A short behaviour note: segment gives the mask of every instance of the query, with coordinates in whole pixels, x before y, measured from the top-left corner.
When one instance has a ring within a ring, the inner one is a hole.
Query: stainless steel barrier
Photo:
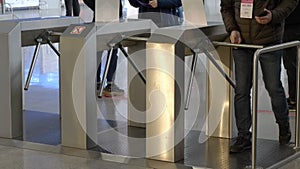
[[[109,48],[107,59],[105,68],[103,76],[102,81],[100,84],[99,93],[98,97],[100,96],[101,98],[103,91],[104,83],[107,76],[110,65],[111,60],[114,47],[114,45],[110,45],[110,50]]]
[[[0,54],[1,60],[0,65],[1,69],[0,74],[0,108],[1,106],[0,114],[2,115],[0,119],[0,137],[9,138],[21,138],[23,134],[23,107],[22,76],[23,72],[22,67],[22,47],[29,46],[37,44],[36,37],[47,30],[51,29],[53,31],[58,32],[62,32],[71,24],[83,22],[79,17],[50,17],[48,18],[33,18],[15,19],[3,20],[0,24]],[[55,36],[50,40],[54,43],[60,41],[58,36]]]
[[[88,149],[97,146],[98,142],[97,119],[97,104],[95,98],[95,77],[95,73],[97,69],[96,51],[112,50],[112,48],[117,47],[124,37],[140,34],[144,34],[150,32],[151,28],[151,22],[146,20],[131,20],[127,22],[96,23],[73,25],[69,26],[60,37],[60,49],[62,56],[60,59],[60,98],[61,114],[62,146],[73,147],[84,149]],[[82,28],[82,32],[78,34],[71,33],[78,28]],[[106,62],[105,71],[106,73],[109,65]],[[112,51],[108,53],[111,55]],[[109,61],[110,55],[107,60]]]
[[[187,95],[185,102],[185,110],[188,110],[189,106],[189,105],[191,94],[193,81],[196,69],[196,65],[199,53],[199,51],[198,50],[194,50],[193,55],[191,69],[191,73],[189,78],[189,82],[188,86]]]
[[[257,50],[254,55],[253,74],[253,81],[252,112],[252,161],[251,168],[254,169],[256,168],[256,150],[257,128],[257,107],[258,75],[257,77],[258,71],[258,60],[261,55],[262,54],[279,50],[286,49],[284,48],[297,47],[298,49],[298,54],[297,73],[298,71],[297,80],[297,103],[296,112],[295,119],[296,117],[295,137],[296,141],[294,149],[298,149],[299,147],[299,130],[300,118],[298,114],[299,109],[300,109],[299,99],[300,80],[299,76],[300,72],[300,41],[291,41],[293,42],[282,43],[282,44],[266,47],[259,45],[238,44],[234,44],[226,42],[213,42],[214,45],[231,47],[235,47],[248,48],[257,49]]]

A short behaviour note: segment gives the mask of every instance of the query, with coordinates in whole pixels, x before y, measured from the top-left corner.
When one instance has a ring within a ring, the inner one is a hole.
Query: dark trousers
[[[107,83],[109,83],[113,82],[114,75],[117,67],[117,61],[118,57],[117,52],[118,54],[118,49],[114,49],[112,55],[112,57],[110,63],[110,67],[109,67],[106,80],[107,80]],[[96,77],[97,82],[100,82],[101,78],[100,79],[101,73],[101,60],[97,70],[97,79]],[[98,57],[100,57],[99,55]]]
[[[297,57],[297,48],[295,47],[293,48],[288,48],[284,50],[283,61],[284,67],[285,67],[288,79],[288,92],[290,100],[295,101],[296,101],[296,83]],[[284,38],[284,42],[287,42],[295,40],[300,40],[300,25],[298,24],[294,24],[296,25],[286,25],[285,27]]]
[[[79,16],[80,12],[80,6],[78,0],[65,0],[66,14],[66,16],[75,16]],[[72,14],[73,12],[73,15]]]
[[[250,102],[251,96],[251,92],[253,76],[253,57],[255,50],[251,49],[233,49],[233,54],[235,66],[235,72],[236,84],[234,100],[235,115],[236,119],[236,124],[238,129],[239,135],[248,135],[252,123]],[[281,67],[281,56],[282,52],[277,52],[267,53],[262,55],[259,60],[261,67],[266,90],[267,90],[271,100],[272,109],[275,114],[276,122],[280,124],[285,124],[289,120],[288,113],[288,109],[284,90],[280,79]]]

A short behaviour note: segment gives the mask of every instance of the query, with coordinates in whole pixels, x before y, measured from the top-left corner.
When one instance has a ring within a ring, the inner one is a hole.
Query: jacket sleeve
[[[292,12],[297,6],[298,2],[298,0],[282,0],[280,4],[274,9],[271,11],[273,16],[272,17],[272,23],[282,23]]]
[[[140,3],[138,1],[134,0],[128,0],[131,6],[136,7],[136,8],[140,7]]]
[[[181,0],[157,0],[158,4],[158,8],[174,8],[182,6]]]
[[[227,32],[230,33],[234,30],[240,31],[239,30],[239,28],[236,22],[235,17],[235,8],[234,4],[235,0],[221,0],[221,12],[224,24]]]

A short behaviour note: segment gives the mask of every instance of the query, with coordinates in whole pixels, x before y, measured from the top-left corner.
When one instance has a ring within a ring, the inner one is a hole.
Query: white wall
[[[41,0],[39,1],[43,1],[47,3],[47,8],[50,9],[56,9],[61,7],[61,0]]]
[[[14,8],[26,7],[39,6],[39,0],[5,0],[6,3],[11,5],[13,9]]]

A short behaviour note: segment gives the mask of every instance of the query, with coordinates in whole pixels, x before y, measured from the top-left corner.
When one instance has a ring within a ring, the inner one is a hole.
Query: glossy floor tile
[[[17,148],[13,147],[3,146],[0,145],[0,168],[3,169],[62,169],[100,169],[98,168],[105,169],[112,169],[116,168],[123,169],[149,169],[151,168],[124,164],[122,164],[100,160],[94,159],[83,158],[74,156],[70,156],[59,154],[50,153],[39,151],[24,149]]]

